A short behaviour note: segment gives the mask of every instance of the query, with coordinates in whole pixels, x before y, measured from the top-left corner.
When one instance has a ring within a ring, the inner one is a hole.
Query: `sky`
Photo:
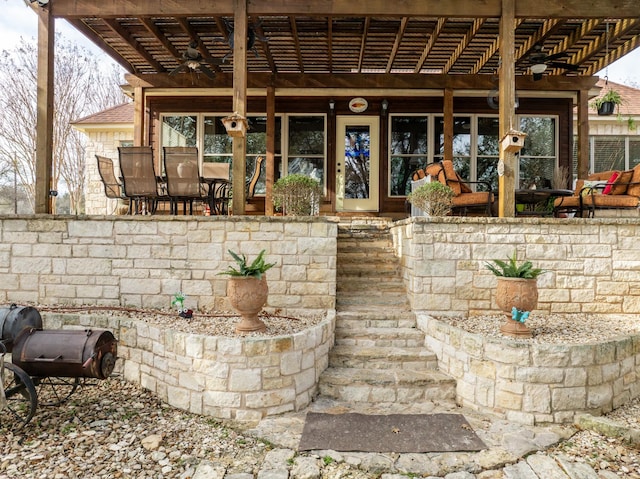
[[[0,0],[0,50],[11,49],[19,42],[21,37],[28,39],[37,39],[37,15],[25,4],[24,0]],[[631,52],[599,73],[600,77],[608,76],[609,81],[640,87],[640,47]],[[64,20],[56,20],[56,32],[68,39],[85,47],[94,53],[110,60],[111,59],[82,34]]]

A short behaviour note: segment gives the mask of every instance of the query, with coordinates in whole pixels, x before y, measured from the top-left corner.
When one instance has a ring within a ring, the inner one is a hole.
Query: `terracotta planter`
[[[262,332],[266,330],[266,326],[263,321],[258,318],[258,315],[267,301],[268,295],[268,287],[265,275],[260,279],[252,277],[230,277],[227,283],[227,296],[231,304],[238,312],[242,317],[241,321],[236,325],[236,333],[258,332]]]
[[[503,334],[508,336],[524,338],[528,338],[532,337],[532,332],[525,324],[512,319],[512,308],[514,307],[521,311],[531,311],[536,308],[538,299],[537,279],[530,279],[503,277],[498,277],[496,293],[496,301],[501,310],[505,312],[506,317],[506,322],[502,325],[500,329]]]
[[[538,298],[537,279],[530,279],[503,277],[498,277],[496,293],[496,301],[501,310],[511,315],[512,308],[515,307],[519,310],[524,311],[531,311],[535,309],[537,305]]]

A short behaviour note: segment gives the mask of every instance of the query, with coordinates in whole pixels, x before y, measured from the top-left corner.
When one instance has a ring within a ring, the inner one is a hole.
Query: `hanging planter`
[[[602,116],[606,116],[611,115],[614,113],[615,109],[615,103],[608,101],[609,102],[604,102],[599,105],[598,108],[598,115]]]
[[[614,113],[617,106],[621,105],[623,101],[619,93],[615,90],[608,90],[604,95],[600,97],[593,100],[592,105],[597,111],[599,115],[603,116],[610,115]]]

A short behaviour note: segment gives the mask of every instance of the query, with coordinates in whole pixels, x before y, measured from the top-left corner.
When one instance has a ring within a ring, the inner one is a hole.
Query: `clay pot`
[[[236,326],[236,333],[259,332],[263,332],[267,329],[263,321],[258,318],[258,315],[267,301],[268,295],[268,287],[265,275],[260,279],[253,277],[230,277],[227,283],[227,296],[231,304],[242,317],[241,321]]]
[[[514,337],[527,338],[532,337],[532,332],[525,324],[512,319],[512,308],[514,307],[521,311],[531,311],[535,309],[537,305],[538,298],[537,279],[530,279],[503,277],[498,277],[496,293],[496,301],[501,310],[505,312],[506,318],[506,322],[501,326],[500,331],[505,335]]]
[[[511,314],[512,308],[515,307],[521,311],[531,311],[535,309],[537,305],[538,298],[537,279],[529,279],[505,277],[498,277],[496,293],[496,301],[501,310],[507,313]]]

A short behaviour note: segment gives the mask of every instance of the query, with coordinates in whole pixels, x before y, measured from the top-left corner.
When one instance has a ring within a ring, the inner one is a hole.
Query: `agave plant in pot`
[[[266,279],[265,272],[273,267],[276,263],[267,263],[264,258],[265,250],[261,251],[250,265],[245,255],[240,255],[230,250],[228,251],[237,264],[237,268],[230,265],[227,270],[218,274],[231,276],[227,283],[227,296],[231,304],[241,316],[241,320],[236,326],[236,333],[263,332],[267,329],[264,322],[258,318],[258,314],[266,303],[268,298],[268,285]]]
[[[496,291],[496,302],[500,308],[507,315],[507,321],[500,328],[503,335],[518,337],[532,337],[531,331],[524,323],[531,311],[536,308],[538,299],[537,277],[545,272],[541,269],[533,267],[532,262],[528,261],[518,264],[515,251],[508,261],[497,260],[484,264],[498,279]]]

